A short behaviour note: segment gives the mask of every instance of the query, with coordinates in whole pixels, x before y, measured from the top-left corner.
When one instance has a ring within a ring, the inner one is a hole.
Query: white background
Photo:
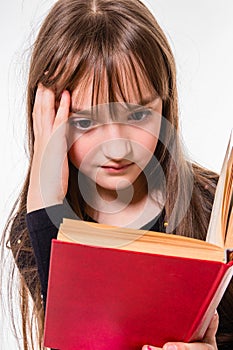
[[[216,171],[220,170],[226,146],[233,123],[233,67],[233,0],[145,0],[154,13],[169,39],[176,59],[178,72],[179,101],[181,121],[184,143],[189,152],[190,157],[203,165]],[[54,1],[48,0],[9,0],[0,2],[0,43],[1,47],[0,64],[0,108],[1,113],[0,162],[1,166],[0,177],[0,233],[6,221],[6,217],[21,187],[26,168],[27,160],[24,152],[25,116],[24,108],[28,61],[30,53],[30,48],[41,21],[47,10]],[[7,335],[7,326],[1,322],[0,350],[12,350],[16,348],[12,337]]]

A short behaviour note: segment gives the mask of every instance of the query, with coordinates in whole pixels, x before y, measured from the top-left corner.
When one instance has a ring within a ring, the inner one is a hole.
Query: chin
[[[109,179],[109,180],[104,182],[102,181],[96,181],[96,185],[100,188],[111,191],[117,191],[124,190],[132,186],[134,182],[132,179],[122,178],[123,179],[112,180],[114,179]]]
[[[107,184],[99,183],[98,182],[96,183],[97,187],[101,188],[105,190],[113,191],[117,191],[126,189],[132,185],[131,183],[123,181],[122,181],[115,184],[109,184],[111,183]]]

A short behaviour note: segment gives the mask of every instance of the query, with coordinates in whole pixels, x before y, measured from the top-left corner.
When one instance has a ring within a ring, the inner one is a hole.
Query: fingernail
[[[167,345],[166,345],[164,349],[167,350],[178,350],[177,346],[173,344],[169,344]]]

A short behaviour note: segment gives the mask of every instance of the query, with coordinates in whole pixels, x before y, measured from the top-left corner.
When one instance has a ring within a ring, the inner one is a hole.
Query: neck
[[[86,213],[96,221],[102,223],[119,226],[125,226],[139,228],[154,218],[161,209],[156,200],[148,195],[148,189],[146,180],[144,174],[141,174],[133,184],[118,191],[105,189],[98,186],[89,179],[87,179],[88,183],[88,187],[91,191],[91,198],[86,201]]]

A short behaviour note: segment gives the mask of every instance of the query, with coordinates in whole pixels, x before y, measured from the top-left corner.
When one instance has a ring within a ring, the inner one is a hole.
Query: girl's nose
[[[107,125],[104,131],[105,133],[106,139],[107,140],[102,143],[102,150],[105,157],[112,160],[115,160],[120,161],[118,160],[129,158],[130,155],[132,151],[131,143],[129,138],[127,136],[124,131],[124,125],[119,124],[115,123],[112,123]]]

